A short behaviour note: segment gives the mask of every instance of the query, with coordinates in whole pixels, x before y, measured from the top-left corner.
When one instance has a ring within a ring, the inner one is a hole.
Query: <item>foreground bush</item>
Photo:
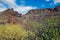
[[[12,25],[7,24],[5,25],[0,25],[0,40],[22,40],[26,38],[27,36],[27,32],[21,27],[23,26],[16,25],[10,24]]]
[[[30,32],[28,34],[28,40],[60,40],[58,37],[59,37],[60,29],[60,16],[53,16],[55,17],[47,18],[46,19],[43,24],[40,24],[36,21],[29,21],[30,28]]]

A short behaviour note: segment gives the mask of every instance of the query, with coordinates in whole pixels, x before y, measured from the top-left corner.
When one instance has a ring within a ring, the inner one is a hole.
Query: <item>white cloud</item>
[[[0,0],[0,2],[3,2],[1,3],[6,4],[11,7],[15,7],[16,5],[15,1],[17,0]]]
[[[2,12],[3,11],[7,9],[5,8],[0,8],[0,12]]]
[[[18,13],[23,13],[24,14],[30,10],[32,9],[36,9],[36,7],[28,6],[26,6],[22,5],[24,6],[19,6],[16,4],[16,0],[0,0],[1,3],[2,1],[2,4],[6,4],[10,7],[8,8],[13,8],[14,10],[20,12]],[[0,5],[3,7],[0,7],[0,11],[3,10],[5,10],[6,9],[4,5]],[[20,0],[22,4],[26,3],[22,0]]]
[[[60,3],[60,0],[53,0],[54,2],[54,4],[59,3]]]
[[[49,0],[44,0],[47,1],[51,1]]]
[[[4,7],[5,6],[1,3],[0,2],[0,7]]]
[[[25,1],[24,0],[20,0],[21,3],[25,3]]]
[[[36,9],[36,7],[28,6],[20,6],[14,9],[14,10],[19,12],[20,13],[24,14],[28,12],[28,11],[32,9]]]
[[[4,5],[0,3],[0,12],[5,11],[3,10],[7,10],[6,9]]]
[[[25,5],[25,1],[24,0],[20,0],[21,4],[21,6],[24,6]]]

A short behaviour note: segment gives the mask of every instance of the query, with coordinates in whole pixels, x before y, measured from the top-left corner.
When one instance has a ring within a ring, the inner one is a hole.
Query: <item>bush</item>
[[[5,25],[0,25],[0,40],[19,40],[23,39],[27,37],[27,32],[25,31],[26,30],[21,27],[23,26],[16,25],[10,24],[12,25],[7,24]]]

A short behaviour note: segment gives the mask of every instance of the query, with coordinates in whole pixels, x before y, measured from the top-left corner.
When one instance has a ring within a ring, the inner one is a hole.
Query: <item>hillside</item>
[[[0,13],[0,24],[3,23],[9,23],[10,24],[11,23],[16,24],[14,23],[19,23],[20,22],[19,18],[21,18],[21,14],[20,14],[12,9],[9,9],[5,10],[5,11]]]
[[[38,22],[38,24],[44,23],[44,22],[46,18],[50,18],[56,16],[60,16],[60,6],[56,6],[58,7],[52,8],[41,9],[37,9],[31,10],[23,16],[22,17],[22,23],[26,26],[28,27],[29,25],[30,27],[29,22]]]
[[[60,6],[58,6],[54,8],[38,9],[30,10],[29,12],[24,15],[21,14],[16,11],[15,11],[12,9],[8,9],[2,12],[0,12],[0,39],[3,40],[60,40]],[[59,37],[59,38],[58,39],[58,37]]]
[[[60,16],[60,6],[56,6],[58,7],[52,8],[41,9],[37,9],[31,10],[27,13],[24,15],[21,14],[17,12],[12,9],[8,9],[0,13],[0,24],[4,24],[8,23],[11,24],[9,23],[17,24],[21,24],[27,27],[29,26],[29,23],[27,22],[32,21],[30,22],[35,21],[39,23],[44,23],[45,18],[50,18],[54,16]]]

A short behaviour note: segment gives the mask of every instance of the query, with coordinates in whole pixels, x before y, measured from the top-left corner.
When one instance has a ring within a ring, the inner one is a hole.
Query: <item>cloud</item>
[[[20,0],[21,6],[24,6],[25,5],[25,1],[24,0]]]
[[[4,6],[3,4],[6,4],[10,7],[8,8],[13,8],[14,10],[19,12],[20,13],[24,14],[28,12],[28,11],[32,9],[36,9],[38,7],[26,6],[22,5],[24,6],[20,5],[20,6],[16,4],[16,0],[0,0],[1,5],[0,3],[1,8],[0,6],[0,11],[3,10],[8,9],[4,7],[7,5]],[[19,1],[23,4],[26,3],[22,0]]]
[[[20,13],[24,14],[28,12],[28,11],[32,9],[36,9],[38,7],[26,6],[20,6],[16,8],[14,8],[14,10],[19,12]]]
[[[25,3],[25,1],[24,0],[20,0],[21,3]]]
[[[15,1],[17,0],[0,0],[0,1],[2,4],[6,4],[10,7],[15,7],[16,5]]]
[[[2,12],[3,11],[7,9],[5,8],[0,8],[0,12]]]
[[[5,11],[3,10],[7,10],[6,9],[4,5],[0,3],[0,12]]]
[[[59,3],[60,3],[60,0],[54,0],[54,4]]]
[[[49,0],[44,0],[47,1],[51,1]]]
[[[1,3],[0,2],[0,7],[4,7],[5,6]]]

